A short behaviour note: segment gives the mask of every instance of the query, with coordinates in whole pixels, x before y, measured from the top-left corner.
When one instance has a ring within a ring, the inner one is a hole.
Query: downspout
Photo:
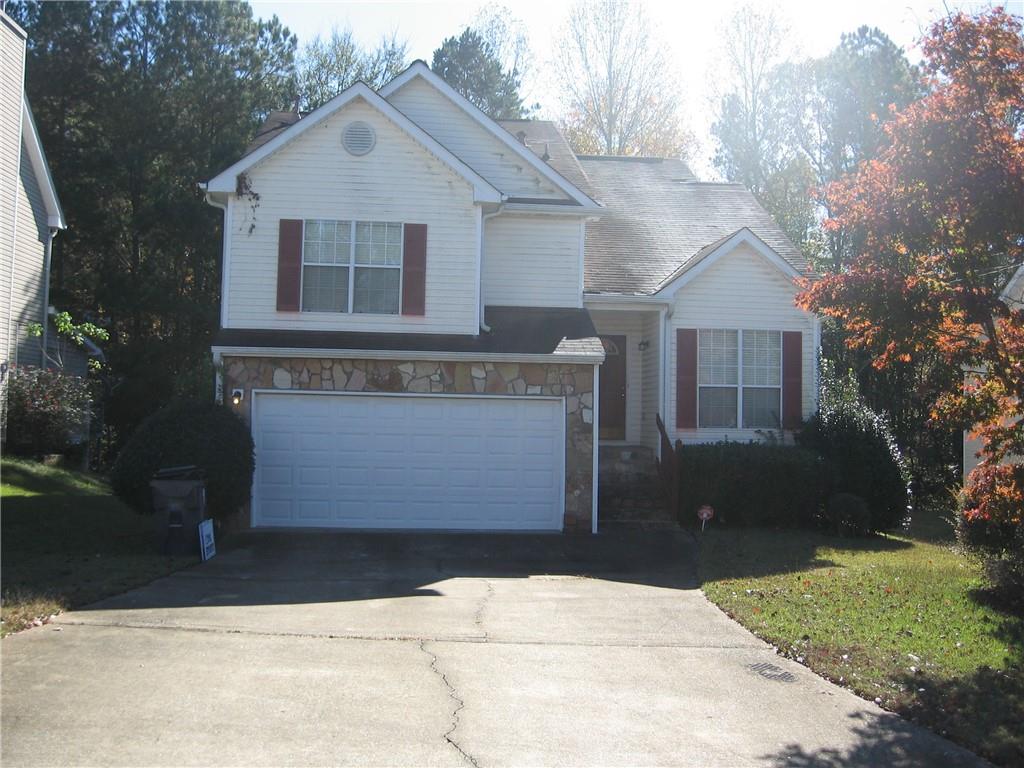
[[[481,218],[481,227],[479,249],[479,262],[480,266],[479,285],[479,306],[480,330],[488,334],[492,329],[486,324],[484,310],[485,310],[483,284],[484,258],[484,253],[485,227],[487,220],[503,213],[504,203],[500,203],[495,211],[483,214]]]
[[[214,386],[214,402],[219,405],[223,403],[223,380],[220,355],[216,353],[213,356],[213,363],[215,375]],[[206,203],[221,210],[224,214],[223,225],[226,229],[227,225],[226,217],[227,209],[227,204],[219,203],[212,198],[209,191],[205,191],[204,198]],[[225,270],[225,261],[227,257],[227,253],[222,253],[222,270]],[[225,285],[225,276],[222,274],[222,286]],[[222,306],[225,299],[223,294],[221,298]],[[206,185],[199,185],[205,190]],[[224,292],[223,286],[222,288],[222,295]]]
[[[673,342],[670,331],[670,321],[674,313],[674,304],[668,306],[663,313],[662,371],[662,410],[666,431],[670,429],[675,422],[669,420],[668,406],[669,400],[669,378],[670,374],[668,369],[669,349]]]
[[[48,356],[49,299],[50,291],[50,278],[52,247],[53,242],[58,230],[51,226],[48,230],[48,235],[44,244],[43,293],[42,311],[43,316],[42,323],[42,363],[45,368]]]

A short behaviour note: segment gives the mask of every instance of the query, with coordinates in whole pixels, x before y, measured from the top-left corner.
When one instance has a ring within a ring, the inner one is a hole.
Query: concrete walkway
[[[391,765],[962,766],[983,764],[971,754],[848,693],[777,655],[706,601],[694,580],[695,547],[686,535],[662,532],[591,537],[287,534],[251,535],[210,562],[2,641],[2,765]]]

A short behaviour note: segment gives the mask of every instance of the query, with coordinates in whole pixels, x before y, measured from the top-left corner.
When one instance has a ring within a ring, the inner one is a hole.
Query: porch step
[[[599,528],[637,528],[649,530],[665,529],[678,527],[675,516],[666,509],[661,492],[654,453],[650,447],[638,445],[601,445],[599,449]]]
[[[651,482],[626,482],[620,483],[602,482],[599,487],[598,515],[600,527],[611,526],[615,527],[628,526],[650,529],[673,528],[677,527],[676,517],[667,509],[655,477]]]

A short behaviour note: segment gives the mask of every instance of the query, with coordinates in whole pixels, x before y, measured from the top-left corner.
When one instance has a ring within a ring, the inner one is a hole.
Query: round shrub
[[[825,522],[831,531],[841,536],[848,536],[853,537],[866,536],[871,533],[871,516],[867,502],[860,496],[849,493],[836,493],[829,498],[825,511]]]
[[[119,497],[140,512],[152,511],[149,483],[154,473],[160,468],[194,464],[206,472],[208,512],[215,517],[229,516],[248,501],[254,468],[254,447],[250,432],[245,423],[225,407],[209,402],[175,402],[147,417],[119,452],[111,473],[112,487]]]
[[[58,370],[17,366],[10,370],[7,388],[7,409],[6,448],[11,454],[36,456],[44,454],[63,453],[87,440],[91,411],[91,400],[88,381],[79,377],[68,375]]]
[[[909,477],[904,460],[895,442],[892,432],[884,418],[870,409],[859,396],[856,383],[852,376],[838,377],[827,361],[822,361],[820,409],[804,426],[797,438],[800,444],[819,453],[830,466],[830,493],[850,493],[861,497],[867,503],[870,514],[870,530],[875,531],[890,530],[900,525],[907,518],[909,496],[908,489]]]

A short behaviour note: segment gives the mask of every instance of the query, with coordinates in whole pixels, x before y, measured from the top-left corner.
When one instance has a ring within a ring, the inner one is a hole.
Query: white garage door
[[[253,526],[479,530],[561,530],[563,514],[564,406],[561,400],[537,398],[331,394],[255,393],[252,412],[256,459],[253,504]]]

